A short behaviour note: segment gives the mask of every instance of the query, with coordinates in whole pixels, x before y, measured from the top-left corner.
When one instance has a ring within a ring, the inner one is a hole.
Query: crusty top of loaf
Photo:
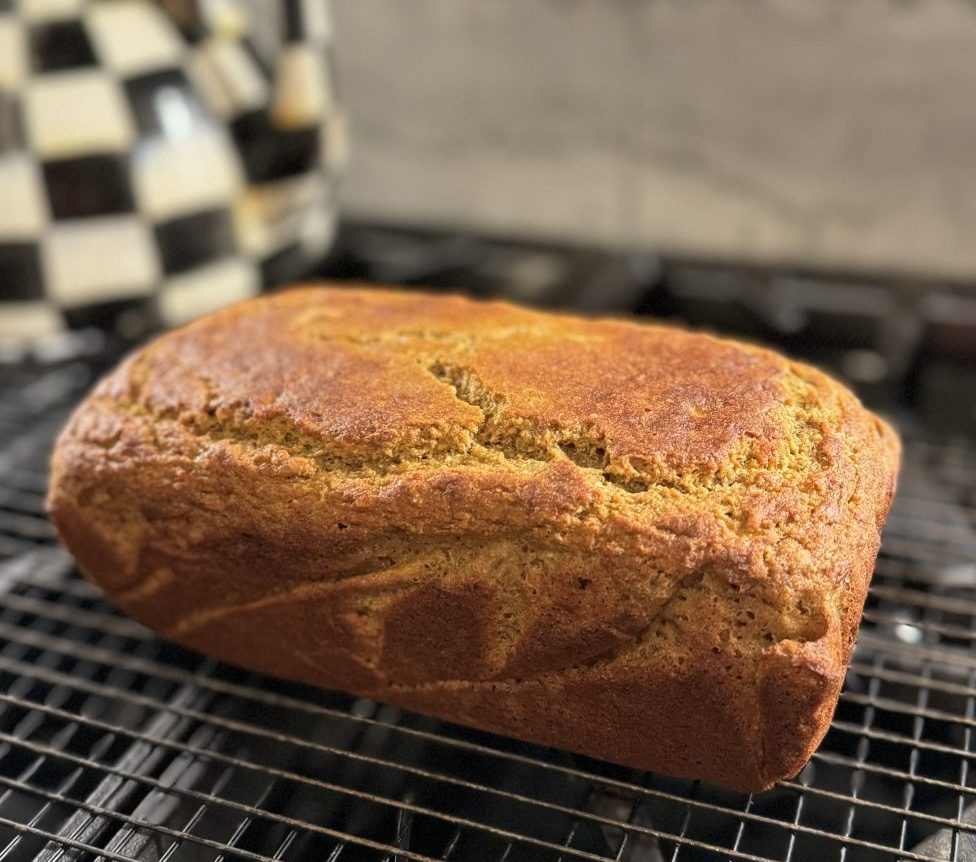
[[[127,489],[146,483],[140,506],[153,525],[133,533],[131,558],[147,567],[146,543],[198,553],[173,501],[209,482],[222,501],[206,511],[208,535],[247,519],[286,549],[295,584],[357,576],[367,570],[359,557],[390,558],[390,571],[369,576],[392,585],[405,548],[428,549],[450,536],[454,554],[465,554],[465,537],[521,542],[520,548],[594,549],[619,562],[600,581],[621,595],[602,594],[566,624],[581,627],[590,615],[605,627],[607,603],[636,608],[613,623],[615,638],[634,638],[691,577],[747,591],[765,619],[757,650],[774,640],[817,640],[833,629],[831,662],[846,661],[859,612],[844,605],[863,601],[863,560],[873,557],[897,472],[898,439],[846,389],[815,369],[756,347],[664,326],[546,314],[504,304],[414,292],[332,287],[300,289],[239,304],[156,340],[103,382],[66,431],[56,457],[54,501],[84,498],[112,470],[126,475]],[[130,465],[169,459],[172,499],[166,499],[157,477]],[[328,554],[313,558],[289,533],[328,536]],[[262,510],[254,515],[253,485],[235,484],[244,473],[263,476]],[[208,610],[199,608],[171,629],[176,634],[205,623]],[[265,599],[242,584],[238,606]],[[422,577],[407,566],[399,586]],[[861,580],[851,600],[852,571]]]
[[[272,440],[277,430],[290,436],[287,443],[353,462],[401,462],[488,446],[506,454],[547,459],[565,457],[602,470],[607,480],[651,485],[751,481],[764,469],[819,473],[813,437],[844,432],[847,414],[873,425],[878,439],[891,437],[878,420],[870,419],[847,392],[820,373],[766,350],[671,327],[539,313],[500,302],[477,302],[462,297],[376,290],[311,288],[242,303],[165,337],[140,356],[133,373],[141,405],[160,413],[198,414],[203,425],[211,419]]]

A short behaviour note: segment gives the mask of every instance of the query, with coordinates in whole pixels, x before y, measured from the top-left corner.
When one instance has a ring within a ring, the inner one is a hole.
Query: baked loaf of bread
[[[759,348],[662,326],[554,315],[462,298],[369,289],[309,288],[248,301],[161,337],[123,362],[79,407],[56,445],[49,502],[51,518],[84,572],[127,612],[177,642],[261,672],[357,693],[442,718],[626,764],[753,792],[800,770],[828,727],[852,647],[898,469],[898,439],[844,388],[816,370]]]

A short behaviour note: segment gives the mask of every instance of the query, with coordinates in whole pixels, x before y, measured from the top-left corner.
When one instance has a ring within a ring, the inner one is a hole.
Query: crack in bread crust
[[[691,495],[763,486],[769,475],[798,474],[796,467],[808,461],[807,476],[825,468],[821,448],[824,432],[823,422],[815,415],[794,419],[791,412],[806,410],[817,402],[817,382],[791,366],[784,371],[781,385],[788,395],[779,409],[783,414],[783,421],[797,426],[788,446],[771,458],[756,455],[761,443],[754,434],[746,433],[740,452],[732,453],[724,465],[675,469],[652,457],[630,455],[619,459],[609,457],[606,436],[591,426],[544,428],[534,422],[514,421],[505,412],[506,398],[481,383],[475,370],[438,358],[426,369],[435,380],[449,387],[457,401],[478,411],[479,417],[458,437],[445,436],[422,440],[412,448],[374,448],[371,452],[353,454],[329,445],[328,441],[285,420],[254,419],[240,404],[223,404],[204,374],[198,372],[195,377],[205,392],[202,410],[154,405],[144,392],[153,352],[151,347],[133,365],[128,386],[102,395],[110,407],[122,410],[132,420],[154,425],[166,421],[177,422],[205,444],[224,440],[256,449],[279,447],[290,455],[312,459],[322,471],[379,476],[435,467],[442,460],[445,467],[495,463],[499,457],[519,463],[566,459],[577,465],[593,484],[608,484],[634,495],[662,490]],[[378,338],[365,342],[371,346],[385,343]],[[724,510],[731,522],[730,506]]]

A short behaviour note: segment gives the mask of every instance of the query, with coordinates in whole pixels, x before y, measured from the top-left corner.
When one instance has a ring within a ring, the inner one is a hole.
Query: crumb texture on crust
[[[434,714],[628,763],[754,790],[801,767],[827,726],[850,653],[897,470],[898,444],[893,432],[826,375],[763,349],[667,327],[555,315],[456,297],[351,288],[307,288],[243,303],[156,340],[107,377],[76,412],[56,447],[49,504],[54,522],[84,571],[134,615],[178,641],[266,672],[377,696]],[[717,753],[702,763],[703,734]],[[673,731],[647,731],[656,719]]]

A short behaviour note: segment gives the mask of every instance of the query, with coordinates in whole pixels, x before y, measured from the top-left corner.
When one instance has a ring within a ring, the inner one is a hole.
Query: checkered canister
[[[0,335],[28,339],[65,326],[110,325],[124,318],[176,324],[306,271],[327,249],[334,227],[333,181],[344,152],[343,120],[336,104],[327,0],[266,0],[249,4],[235,0],[0,0]]]

